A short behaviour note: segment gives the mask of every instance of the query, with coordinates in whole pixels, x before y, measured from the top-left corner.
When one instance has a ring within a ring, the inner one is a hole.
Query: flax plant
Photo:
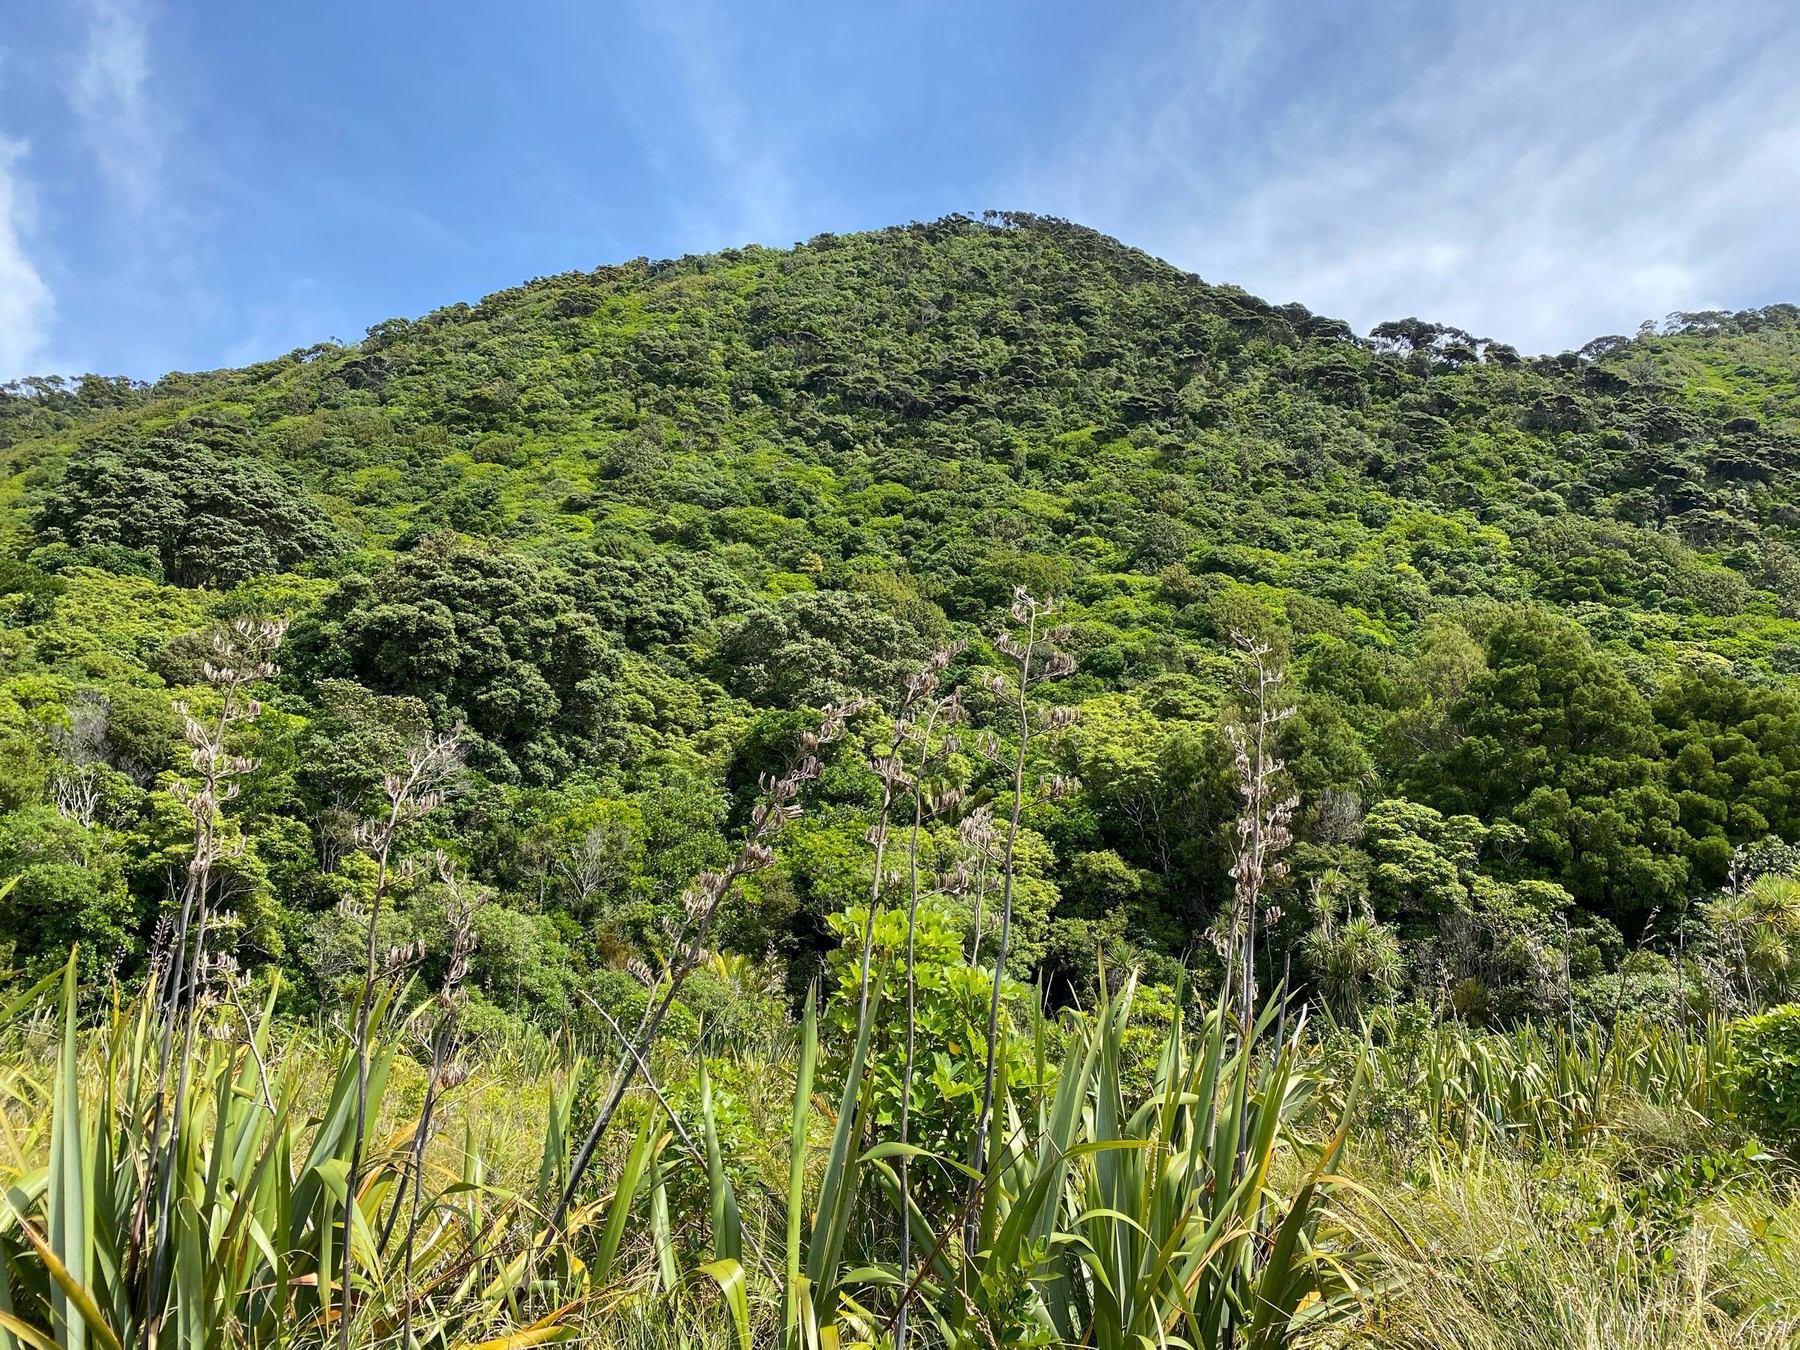
[[[973,863],[973,875],[958,876],[957,889],[972,889],[973,895],[970,947],[967,959],[971,966],[979,964],[984,918],[983,910],[987,892],[991,863],[996,861],[998,833],[990,806],[984,804],[969,812],[958,824],[958,843]]]
[[[817,751],[841,737],[856,706],[828,706],[824,710],[819,728],[802,736],[796,752],[781,774],[763,776],[763,799],[753,808],[748,836],[733,861],[722,872],[704,871],[684,897],[682,917],[672,937],[667,965],[653,983],[644,1013],[618,1061],[600,1107],[571,1164],[566,1184],[549,1218],[548,1229],[552,1239],[560,1232],[594,1153],[622,1103],[637,1063],[642,1061],[688,976],[708,958],[705,944],[718,911],[740,882],[765,869],[774,862],[773,841],[802,812],[798,799],[803,786],[817,778],[824,768]]]
[[[1035,738],[1061,731],[1074,723],[1077,714],[1072,707],[1043,708],[1029,700],[1032,688],[1074,673],[1076,660],[1059,647],[1068,640],[1068,629],[1047,623],[1059,608],[1054,597],[1039,601],[1022,586],[1016,588],[1009,616],[1022,633],[1008,629],[996,636],[995,646],[1015,664],[1012,676],[996,674],[988,680],[989,693],[1010,703],[1019,734],[1011,765],[1012,791],[1009,821],[1001,854],[1001,915],[987,1025],[982,1097],[969,1164],[972,1173],[979,1174],[983,1169],[994,1099],[1001,994],[1009,948],[1013,913],[1016,849],[1025,798],[1025,774],[1031,747]],[[991,731],[980,738],[979,747],[992,762],[1000,758],[1000,742]],[[1045,781],[1046,790],[1057,795],[1074,787],[1073,781],[1058,777]],[[970,1194],[972,1203],[976,1183],[972,1176]]]
[[[954,734],[933,735],[962,721],[963,709],[959,688],[940,697],[941,673],[966,645],[960,642],[933,655],[925,670],[909,681],[909,700],[923,705],[923,716],[909,723],[907,733],[915,749],[909,782],[913,815],[907,848],[908,870],[905,971],[906,979],[904,1051],[898,1127],[899,1154],[897,1160],[900,1230],[899,1268],[904,1273],[911,1267],[912,1211],[910,1180],[909,1127],[914,1068],[917,1013],[916,937],[918,907],[921,895],[919,861],[921,837],[927,818],[935,819],[954,809],[961,799],[961,791],[952,785],[933,795],[929,789],[929,778],[961,749]],[[905,1350],[908,1329],[905,1305],[901,1306],[894,1328],[896,1350]]]
[[[182,1134],[188,1102],[199,985],[206,966],[206,941],[214,907],[213,877],[215,866],[242,851],[243,842],[223,835],[223,806],[239,794],[239,780],[253,770],[256,763],[230,749],[232,727],[258,718],[262,707],[248,691],[280,672],[273,658],[285,630],[284,623],[243,619],[212,635],[201,675],[218,691],[219,709],[211,719],[197,718],[185,703],[174,703],[182,719],[194,780],[179,780],[171,791],[187,811],[193,825],[193,843],[169,950],[161,954],[168,967],[160,1031],[157,1084],[151,1107],[151,1153],[157,1177],[155,1229],[149,1240],[149,1268],[139,1284],[139,1309],[149,1328],[149,1344],[156,1345],[163,1314],[176,1141]],[[132,1226],[126,1264],[137,1273],[152,1189],[144,1188]],[[178,1080],[172,1104],[167,1098],[170,1074],[178,1060]],[[166,1143],[161,1139],[165,1112],[170,1116]],[[182,1023],[180,1046],[176,1044],[177,1024]]]
[[[457,1018],[467,998],[463,987],[476,946],[475,919],[488,898],[483,890],[468,883],[452,860],[440,850],[434,858],[437,875],[448,895],[446,914],[450,929],[451,943],[445,977],[429,1009],[437,1014],[428,1036],[430,1063],[425,1094],[405,1168],[400,1177],[378,1247],[385,1253],[393,1235],[404,1200],[410,1199],[410,1211],[402,1246],[402,1299],[401,1346],[411,1347],[414,1304],[413,1274],[421,1214],[426,1146],[431,1136],[433,1116],[442,1093],[466,1077],[466,1069],[451,1061],[457,1038]]]
[[[1239,716],[1227,722],[1226,733],[1233,746],[1242,807],[1236,829],[1235,854],[1230,873],[1234,883],[1233,904],[1226,927],[1215,938],[1226,964],[1226,987],[1221,1002],[1230,1007],[1234,983],[1236,1009],[1241,1027],[1249,1028],[1257,1001],[1254,952],[1259,917],[1272,921],[1274,913],[1264,914],[1265,893],[1287,873],[1282,854],[1292,842],[1292,817],[1300,801],[1281,790],[1286,766],[1276,753],[1275,740],[1281,726],[1296,710],[1284,697],[1285,674],[1267,643],[1233,634],[1247,658],[1241,693],[1245,704]]]
[[[433,811],[443,802],[443,788],[460,767],[459,730],[427,736],[406,749],[401,765],[384,777],[387,812],[362,823],[357,834],[377,864],[376,878],[366,919],[366,944],[363,980],[354,1015],[353,1039],[356,1063],[352,1140],[346,1175],[346,1202],[342,1224],[341,1251],[341,1303],[338,1324],[340,1350],[349,1350],[352,1333],[355,1265],[354,1220],[359,1217],[361,1177],[368,1125],[372,1019],[375,1007],[377,984],[387,967],[377,959],[380,909],[390,882],[396,842],[403,828]]]

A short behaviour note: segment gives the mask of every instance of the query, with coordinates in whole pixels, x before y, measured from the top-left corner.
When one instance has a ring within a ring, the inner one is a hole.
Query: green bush
[[[959,928],[944,907],[927,901],[918,907],[914,949],[916,975],[914,1073],[908,1109],[908,1142],[939,1158],[959,1162],[970,1156],[983,1091],[992,972],[964,962]],[[894,1130],[900,1117],[905,1057],[906,925],[903,909],[878,909],[873,934],[872,967],[880,984],[866,1074],[876,1127]],[[843,1082],[859,1016],[860,953],[867,908],[854,907],[828,920],[842,944],[828,957],[836,986],[821,1023],[829,1032],[821,1068],[827,1083]],[[1019,1032],[1015,1016],[1031,993],[1009,980],[1003,992],[1000,1044],[1005,1084],[1015,1090],[1029,1086],[1036,1075],[1031,1041]],[[961,1180],[948,1164],[916,1168],[915,1184],[928,1213],[942,1214],[960,1192]]]
[[[188,586],[228,587],[248,578],[314,564],[337,553],[343,545],[320,505],[292,475],[250,455],[224,452],[209,445],[154,436],[144,442],[71,457],[61,483],[44,498],[33,523],[46,545],[68,544],[74,553],[64,560]]]
[[[1732,1024],[1729,1087],[1741,1117],[1771,1141],[1791,1147],[1800,1144],[1800,1004],[1790,1004]]]

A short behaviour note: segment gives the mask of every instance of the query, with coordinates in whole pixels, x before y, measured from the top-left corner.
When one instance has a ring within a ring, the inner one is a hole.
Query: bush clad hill
[[[1096,949],[1171,983],[1177,961],[1215,988],[1220,960],[1204,936],[1229,904],[1238,786],[1223,721],[1236,705],[1237,638],[1267,644],[1294,710],[1277,732],[1295,839],[1260,963],[1343,1010],[1412,997],[1478,1022],[1756,1005],[1784,997],[1800,933],[1740,903],[1739,928],[1702,915],[1764,872],[1789,873],[1800,836],[1800,308],[1681,315],[1550,358],[1411,318],[1358,338],[1342,323],[1208,283],[1074,224],[1002,214],[559,276],[241,369],[131,382],[26,380],[0,397],[0,876],[0,965],[40,977],[79,944],[87,976],[140,976],[165,930],[194,829],[172,788],[190,764],[177,698],[203,719],[217,699],[204,633],[251,614],[291,620],[263,715],[233,729],[247,758],[217,863],[235,960],[261,975],[283,967],[286,1012],[341,1013],[362,979],[357,924],[341,902],[376,885],[356,830],[405,744],[458,727],[467,768],[428,832],[492,897],[474,922],[471,1025],[601,1026],[596,1010],[623,1017],[692,876],[731,859],[759,783],[826,701],[875,700],[829,757],[777,859],[728,904],[680,1014],[751,1027],[820,975],[841,913],[867,895],[885,716],[928,651],[953,644],[974,721],[994,722],[992,636],[1018,588],[1061,597],[1076,669],[1057,694],[1081,713],[1029,766],[1072,781],[1023,812],[1010,966],[1063,1000],[1090,994]],[[440,975],[455,945],[441,889],[422,872],[399,880],[382,935]],[[1003,819],[1013,780],[964,748],[955,775]]]
[[[1800,1340],[1800,308],[1680,316],[1549,359],[1412,318],[1357,337],[1339,323],[1206,283],[1063,221],[998,215],[558,277],[242,370],[132,382],[27,380],[0,394],[0,1348],[677,1346],[1240,1350],[1789,1347]]]

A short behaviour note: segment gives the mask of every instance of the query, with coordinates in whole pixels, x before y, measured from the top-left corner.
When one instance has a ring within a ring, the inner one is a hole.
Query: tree
[[[1716,945],[1739,984],[1738,992],[1752,1011],[1789,999],[1800,975],[1800,879],[1792,875],[1766,874],[1745,885],[1735,885],[1702,908]]]
[[[1355,1018],[1371,1006],[1390,1001],[1401,987],[1405,966],[1396,930],[1376,919],[1366,895],[1353,902],[1344,893],[1346,879],[1333,871],[1314,879],[1310,896],[1315,925],[1302,942],[1302,956],[1328,1006],[1338,1015]]]
[[[226,454],[193,441],[153,438],[136,445],[74,457],[57,488],[44,499],[33,522],[43,540],[82,548],[116,546],[152,554],[168,581],[181,586],[228,587],[255,576],[313,565],[341,550],[339,535],[305,491],[264,462],[245,455]]]
[[[1364,822],[1363,844],[1373,865],[1368,878],[1372,918],[1394,925],[1421,995],[1460,989],[1459,1010],[1473,1016],[1503,1020],[1546,1012],[1563,963],[1552,955],[1552,939],[1562,933],[1561,912],[1573,901],[1558,883],[1508,876],[1525,842],[1522,830],[1506,821],[1489,826],[1469,815],[1445,816],[1429,806],[1394,797],[1371,808]]]
[[[695,641],[710,628],[716,611],[741,611],[752,604],[751,592],[742,579],[713,556],[655,551],[641,536],[627,536],[615,545],[608,542],[619,536],[604,536],[592,555],[573,567],[580,603],[608,629],[617,633],[634,649],[651,651]]]
[[[1098,837],[1081,846],[1103,843],[1155,874],[1162,915],[1144,915],[1142,923],[1166,929],[1172,949],[1179,950],[1191,928],[1209,912],[1209,903],[1224,881],[1219,845],[1234,808],[1230,747],[1214,719],[1202,724],[1199,709],[1147,706],[1144,691],[1093,697],[1083,703],[1081,718],[1058,743],[1058,761],[1084,788],[1072,811],[1098,826]]]
[[[1576,624],[1541,610],[1511,610],[1496,624],[1485,645],[1486,669],[1472,679],[1449,711],[1467,733],[1451,747],[1422,758],[1408,776],[1408,789],[1446,812],[1465,812],[1488,820],[1509,819],[1525,830],[1527,857],[1548,877],[1564,880],[1579,900],[1614,919],[1639,920],[1652,908],[1682,891],[1688,877],[1678,829],[1680,809],[1665,787],[1665,770],[1649,705]]]
[[[1734,848],[1774,834],[1790,839],[1800,838],[1800,700],[1786,690],[1752,686],[1720,670],[1686,670],[1664,683],[1653,704],[1662,747],[1669,760],[1668,787],[1676,802],[1697,880],[1710,885],[1723,885]]]
[[[409,745],[421,739],[432,724],[425,705],[417,698],[376,694],[351,680],[323,679],[314,686],[315,711],[299,744],[299,778],[302,795],[315,820],[325,871],[333,870],[337,856],[350,844],[354,824],[375,810],[383,792],[384,779]]]
[[[1489,830],[1471,815],[1446,817],[1433,808],[1401,798],[1390,798],[1372,807],[1364,820],[1363,843],[1372,861],[1371,890],[1377,909],[1384,917],[1398,922],[1409,936],[1423,937],[1435,932],[1442,920],[1469,906],[1469,887]]]
[[[1407,765],[1422,756],[1446,754],[1455,748],[1467,731],[1457,715],[1469,687],[1486,669],[1484,651],[1464,628],[1439,616],[1429,616],[1421,628],[1417,651],[1398,684],[1399,707],[1381,735],[1390,762]]]
[[[589,917],[603,897],[619,892],[643,865],[645,828],[642,812],[631,803],[606,798],[586,802],[556,820],[558,851],[553,866],[563,890],[563,905],[578,918]]]
[[[101,979],[115,961],[141,952],[145,909],[129,890],[125,873],[126,854],[105,831],[88,829],[49,806],[32,806],[0,817],[0,885],[11,884],[0,898],[0,969],[17,968],[32,977],[68,960],[70,946],[80,942],[84,979]]]
[[[618,644],[571,597],[560,573],[519,556],[490,551],[442,536],[403,556],[376,578],[348,577],[296,626],[290,643],[294,667],[314,678],[348,678],[377,693],[420,697],[439,732],[461,723],[466,727],[465,748],[470,766],[501,780],[547,783],[618,758],[617,696]]]
[[[792,593],[727,625],[716,658],[726,688],[760,705],[788,708],[812,707],[860,696],[892,696],[922,654],[923,644],[918,634],[888,614],[874,597],[861,593],[829,591]]]

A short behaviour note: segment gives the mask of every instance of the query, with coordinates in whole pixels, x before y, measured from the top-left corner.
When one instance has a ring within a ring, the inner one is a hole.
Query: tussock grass
[[[1359,1176],[1368,1191],[1339,1207],[1347,1236],[1361,1255],[1369,1292],[1363,1313],[1320,1344],[1394,1347],[1398,1350],[1577,1350],[1790,1347],[1800,1343],[1800,1203],[1759,1179],[1700,1202],[1683,1215],[1630,1214],[1619,1170],[1599,1156],[1562,1157],[1548,1166],[1483,1152],[1435,1158],[1410,1181],[1376,1170]]]

